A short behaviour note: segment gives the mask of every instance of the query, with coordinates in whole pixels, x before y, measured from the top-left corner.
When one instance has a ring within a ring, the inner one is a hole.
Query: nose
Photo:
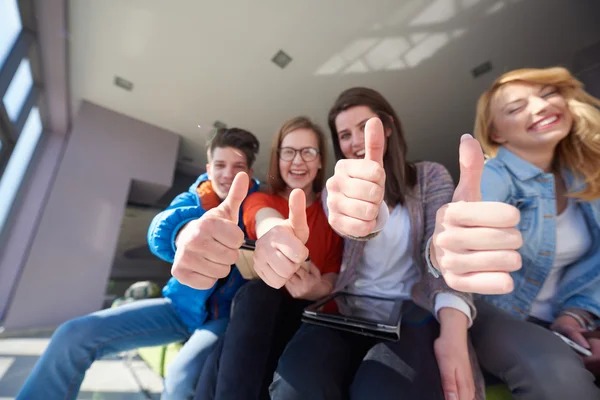
[[[360,130],[356,132],[353,132],[352,137],[352,145],[353,149],[360,149],[364,147],[364,131]]]
[[[233,166],[231,166],[224,169],[224,177],[227,178],[232,179],[235,177],[235,173],[236,174]]]
[[[548,108],[549,104],[549,102],[545,99],[541,97],[535,96],[530,99],[530,105],[531,109],[534,114],[538,114],[544,111]]]
[[[301,156],[301,152],[299,151],[298,150],[295,154],[293,159],[292,160],[292,164],[300,164],[304,162]]]

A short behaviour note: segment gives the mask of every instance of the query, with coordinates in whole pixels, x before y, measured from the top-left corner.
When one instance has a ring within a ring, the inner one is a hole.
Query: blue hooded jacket
[[[229,317],[232,299],[239,288],[246,282],[234,265],[229,276],[218,281],[211,289],[201,290],[194,289],[183,284],[173,277],[168,282],[163,289],[163,296],[170,299],[183,322],[191,332],[204,325],[205,321]],[[207,211],[203,209],[197,189],[200,184],[208,180],[208,175],[205,173],[198,178],[188,191],[177,196],[166,209],[154,217],[149,228],[147,238],[150,250],[153,254],[169,263],[173,263],[176,250],[175,241],[178,232],[186,223],[199,218]],[[253,184],[248,193],[252,193],[258,190],[259,182],[253,178]],[[240,207],[239,226],[245,232],[242,216],[242,207]]]

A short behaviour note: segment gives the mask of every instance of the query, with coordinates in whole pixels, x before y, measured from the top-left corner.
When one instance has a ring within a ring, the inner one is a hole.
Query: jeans
[[[572,399],[585,400],[600,399],[600,391],[594,383],[594,376],[586,369],[580,356],[559,338],[548,330],[531,322],[520,320],[481,300],[476,300],[478,315],[470,330],[472,341],[482,369],[505,382],[511,391],[514,399],[523,400],[547,400]]]
[[[162,399],[184,399],[192,395],[202,363],[217,339],[225,330],[228,319],[209,321],[192,335],[181,321],[170,300],[165,298],[141,300],[117,307],[103,310],[64,323],[55,331],[47,348],[36,364],[17,397],[20,400],[59,400],[76,399],[86,372],[96,359],[141,347],[161,345],[189,340],[183,348],[168,373]]]
[[[272,380],[277,361],[287,343],[297,330],[301,323],[301,312],[310,302],[292,299],[286,291],[274,289],[268,286],[261,280],[254,280],[244,285],[236,294],[229,325],[226,334],[220,339],[204,365],[197,387],[195,400],[219,399],[245,400],[268,399],[268,387]]]
[[[401,328],[401,337],[399,341],[385,341],[348,332],[306,323],[302,326],[288,345],[280,359],[270,391],[272,400],[294,400],[309,399],[314,400],[361,399],[414,399],[429,400],[444,399],[440,375],[432,344],[439,335],[439,324],[430,314],[415,306],[411,306],[403,317]]]

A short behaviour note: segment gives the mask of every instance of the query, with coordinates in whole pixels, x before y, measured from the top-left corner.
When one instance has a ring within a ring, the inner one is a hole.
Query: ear
[[[507,140],[497,133],[493,127],[492,127],[490,131],[490,139],[494,142],[500,145],[504,144],[508,141]]]
[[[213,181],[211,167],[210,163],[207,163],[206,166],[206,170],[209,180]]]
[[[247,173],[251,181],[253,178],[253,172],[254,174],[253,168],[249,168],[251,169],[248,169]]]

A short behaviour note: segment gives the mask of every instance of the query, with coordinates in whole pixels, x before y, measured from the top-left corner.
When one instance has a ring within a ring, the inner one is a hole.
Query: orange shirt
[[[306,244],[311,260],[322,274],[331,273],[339,273],[341,265],[343,252],[343,239],[336,233],[332,229],[329,224],[320,200],[320,195],[306,210],[307,221],[310,232],[309,238]],[[256,215],[258,211],[264,208],[272,208],[278,211],[284,218],[288,218],[289,214],[288,201],[280,196],[257,192],[249,195],[245,200],[243,204],[243,218],[248,237],[256,241],[257,236],[256,231]]]

